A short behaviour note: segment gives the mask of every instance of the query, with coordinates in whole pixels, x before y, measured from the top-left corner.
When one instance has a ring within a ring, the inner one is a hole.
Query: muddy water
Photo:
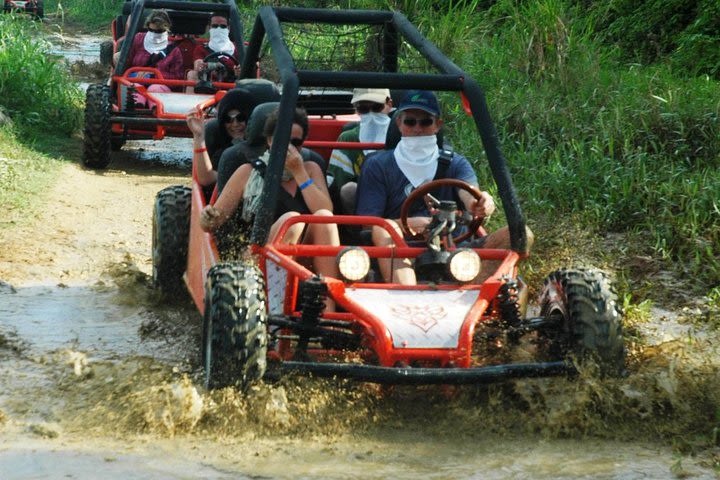
[[[168,184],[187,183],[188,148],[180,141],[130,143],[105,172],[95,173],[69,164],[47,196],[47,205],[31,223],[0,232],[0,479],[52,478],[340,478],[475,478],[608,479],[717,478],[718,453],[701,445],[693,432],[706,432],[720,403],[717,335],[696,329],[672,312],[654,311],[652,322],[629,326],[629,377],[601,380],[585,371],[577,379],[525,380],[487,387],[384,389],[369,385],[290,378],[243,393],[231,389],[207,392],[200,387],[198,361],[199,317],[187,300],[161,306],[149,288],[151,213],[154,194]]]

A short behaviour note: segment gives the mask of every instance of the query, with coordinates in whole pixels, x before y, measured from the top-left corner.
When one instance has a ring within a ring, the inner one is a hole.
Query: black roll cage
[[[244,52],[243,29],[236,3],[232,0],[221,0],[221,3],[210,3],[174,0],[133,0],[130,24],[125,34],[126,41],[122,45],[119,58],[112,75],[118,76],[123,74],[134,36],[140,30],[140,23],[144,18],[144,9],[164,9],[191,12],[222,12],[228,15],[230,27],[233,34],[235,46],[238,53],[238,61],[243,63]]]
[[[310,9],[266,6],[260,8],[251,35],[249,45],[242,62],[241,78],[252,78],[255,73],[263,39],[267,38],[280,74],[283,92],[279,108],[279,119],[271,149],[269,165],[265,175],[266,180],[261,197],[260,208],[255,217],[251,238],[253,244],[262,245],[266,244],[276,205],[281,175],[291,132],[293,114],[298,98],[300,87],[381,88],[416,89],[461,92],[468,101],[487,156],[489,165],[505,211],[511,239],[511,248],[518,253],[525,253],[527,244],[525,221],[497,136],[482,89],[468,74],[450,60],[433,44],[402,14],[396,11],[343,10]],[[297,70],[294,60],[283,39],[281,23],[316,23],[350,25],[367,24],[385,26],[382,72],[335,72],[308,70]],[[401,40],[407,42],[438,70],[440,74],[397,74],[398,47]]]

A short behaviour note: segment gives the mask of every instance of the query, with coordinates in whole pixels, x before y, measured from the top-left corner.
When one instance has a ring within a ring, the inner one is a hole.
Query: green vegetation
[[[62,163],[56,158],[42,154],[18,141],[15,133],[8,127],[0,127],[0,205],[3,205],[3,212],[0,221],[0,231],[12,224],[19,224],[34,218],[33,214],[40,204],[37,197],[39,193],[44,191],[53,182]]]
[[[484,15],[483,32],[472,40],[476,51],[484,54],[463,53],[455,60],[483,83],[515,181],[530,219],[552,222],[567,216],[596,231],[636,231],[645,234],[645,244],[664,257],[687,263],[696,280],[688,287],[717,284],[720,279],[720,132],[720,84],[706,77],[684,78],[676,76],[668,65],[645,66],[621,63],[617,50],[608,49],[598,41],[590,23],[563,0],[547,0],[540,2],[499,2]],[[482,150],[472,139],[469,120],[462,114],[454,123],[456,148],[480,159]]]
[[[37,24],[24,15],[1,15],[0,20],[0,110],[12,119],[12,123],[0,127],[0,203],[4,208],[2,221],[14,223],[27,218],[37,203],[36,196],[52,181],[60,163],[57,159],[59,148],[72,141],[67,137],[78,130],[81,124],[82,92],[72,80],[64,67],[48,54],[50,45],[42,39]],[[33,147],[37,145],[42,150],[55,152],[52,157],[46,156]]]
[[[18,128],[30,132],[51,132],[68,135],[78,130],[81,123],[82,93],[62,64],[49,54],[50,44],[43,40],[37,24],[24,15],[1,15],[0,20],[0,107],[11,117]]]

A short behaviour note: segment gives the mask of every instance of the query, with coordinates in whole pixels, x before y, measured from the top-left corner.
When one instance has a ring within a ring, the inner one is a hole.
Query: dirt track
[[[171,184],[187,182],[187,173],[157,168],[126,173],[121,162],[116,162],[108,171],[96,173],[82,168],[77,164],[69,164],[64,167],[57,183],[47,195],[47,200],[38,218],[31,224],[5,233],[0,240],[0,278],[12,284],[43,283],[86,284],[96,282],[111,264],[130,261],[147,274],[152,270],[149,255],[151,244],[151,219],[154,196],[161,189]]]

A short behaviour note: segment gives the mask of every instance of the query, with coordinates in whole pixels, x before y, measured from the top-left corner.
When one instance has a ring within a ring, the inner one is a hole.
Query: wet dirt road
[[[36,219],[0,233],[0,479],[105,478],[109,479],[244,478],[348,478],[607,479],[718,478],[712,452],[681,455],[671,448],[673,434],[686,432],[708,420],[700,410],[718,407],[717,352],[714,339],[688,335],[687,329],[667,335],[660,317],[654,328],[660,332],[641,353],[635,353],[629,378],[603,381],[591,378],[519,381],[499,386],[453,389],[380,389],[373,386],[291,379],[242,394],[231,389],[205,392],[198,381],[199,316],[189,303],[160,306],[149,287],[152,204],[156,192],[168,185],[187,182],[189,141],[174,142],[129,144],[105,172],[93,172],[72,164],[65,165]]]

